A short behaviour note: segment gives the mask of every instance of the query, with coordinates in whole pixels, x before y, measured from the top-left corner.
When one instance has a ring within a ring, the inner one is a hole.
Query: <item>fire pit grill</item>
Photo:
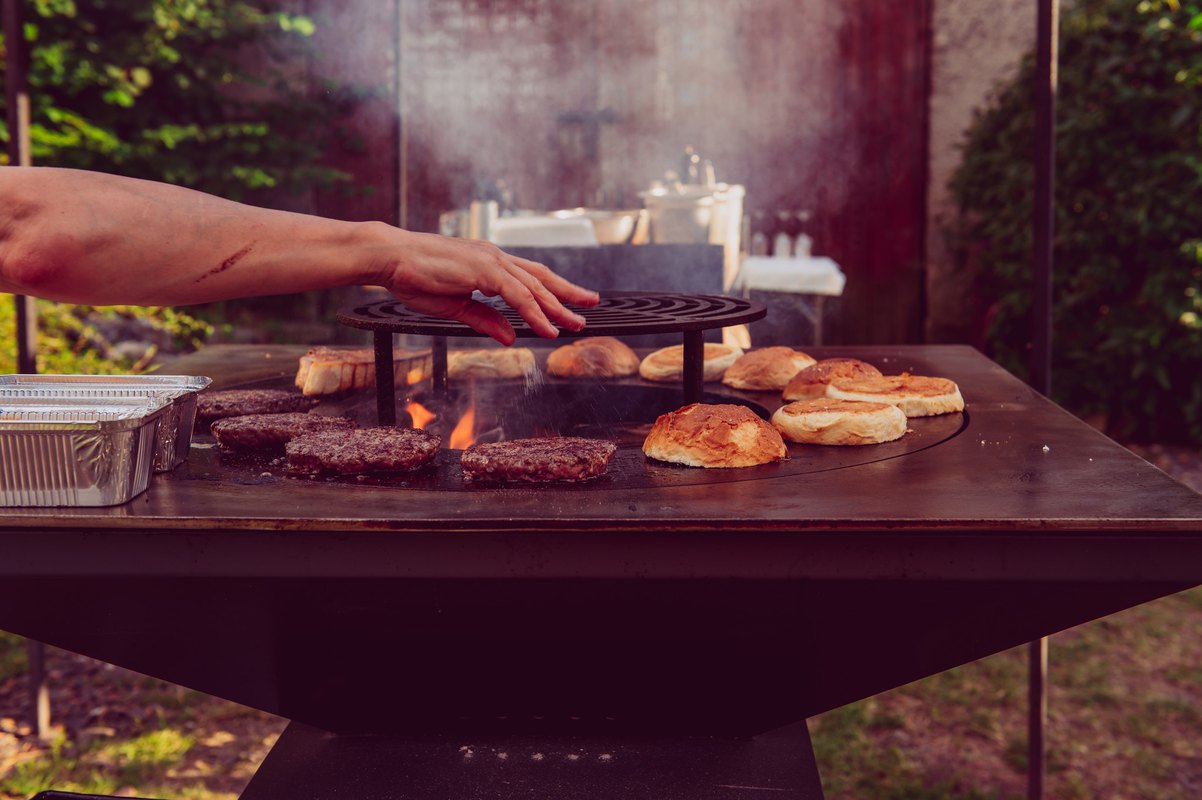
[[[561,331],[561,338],[604,335],[619,336],[682,332],[684,349],[683,403],[701,402],[703,381],[703,331],[761,320],[768,313],[763,305],[739,298],[704,295],[661,293],[610,292],[604,294],[596,308],[574,308],[588,323],[582,331]],[[341,324],[373,331],[377,381],[377,416],[380,425],[396,425],[393,372],[393,333],[428,335],[433,337],[433,376],[435,391],[445,391],[447,384],[447,336],[480,337],[484,335],[462,323],[428,316],[414,312],[395,300],[386,300],[341,310],[336,317]],[[512,308],[498,300],[488,301],[508,320],[519,338],[532,338],[538,335]]]

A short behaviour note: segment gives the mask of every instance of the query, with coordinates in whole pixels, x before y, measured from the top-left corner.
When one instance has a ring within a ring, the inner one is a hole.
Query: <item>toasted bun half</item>
[[[374,386],[376,375],[374,348],[336,348],[319,346],[310,349],[300,360],[295,385],[307,396],[331,394]],[[429,351],[417,351],[394,349],[394,381],[399,384],[412,384],[429,377],[431,370],[431,359]]]
[[[762,348],[746,353],[738,358],[726,371],[722,380],[723,384],[737,389],[767,391],[781,391],[798,372],[816,363],[815,359],[805,353],[786,347],[774,347]]]
[[[654,381],[681,381],[683,376],[683,345],[674,345],[655,351],[644,358],[639,367],[639,373],[643,378]],[[739,346],[716,343],[707,343],[703,345],[704,356],[704,381],[719,381],[725,371],[743,352]]]
[[[963,411],[964,402],[956,383],[944,378],[917,376],[903,373],[901,375],[855,378],[834,378],[828,386],[827,393],[829,398],[887,403],[899,407],[907,417],[928,416]]]
[[[787,448],[777,430],[745,406],[729,404],[692,404],[658,417],[642,446],[645,455],[658,460],[698,467],[717,468],[744,467],[776,462],[788,457]]]
[[[513,347],[501,348],[453,350],[448,353],[448,376],[453,379],[458,378],[520,378],[533,373],[536,367],[533,353],[529,348]]]
[[[639,368],[639,358],[629,346],[614,337],[587,337],[574,341],[551,352],[546,360],[549,374],[558,377],[594,377],[609,378],[633,375]]]
[[[875,366],[856,359],[846,358],[831,358],[821,360],[797,373],[784,388],[782,396],[785,401],[792,401],[826,397],[828,384],[835,377],[851,378],[881,376],[881,372]]]
[[[827,445],[863,445],[883,443],[901,438],[906,433],[907,417],[898,407],[886,403],[840,400],[820,398],[789,403],[777,410],[772,418],[772,424],[786,439],[801,443]]]

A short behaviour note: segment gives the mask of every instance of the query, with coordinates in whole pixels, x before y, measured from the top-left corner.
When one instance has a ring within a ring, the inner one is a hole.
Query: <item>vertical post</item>
[[[50,709],[49,688],[45,666],[45,655],[46,649],[44,643],[28,639],[27,646],[30,680],[30,716],[34,724],[36,736],[43,741],[50,739]]]
[[[1038,5],[1035,87],[1034,173],[1033,202],[1032,307],[1033,341],[1031,371],[1033,387],[1044,394],[1051,392],[1052,335],[1053,321],[1053,262],[1055,162],[1055,107],[1057,75],[1058,0],[1039,0]]]
[[[396,23],[394,45],[395,73],[394,92],[397,119],[396,123],[398,156],[396,188],[397,196],[397,226],[405,229],[408,223],[409,160],[408,155],[409,126],[404,99],[406,90],[404,64],[406,37],[405,13],[407,8],[404,0],[395,0],[396,14]]]
[[[1038,0],[1036,36],[1033,219],[1032,347],[1031,385],[1039,392],[1050,396],[1052,386],[1053,268],[1055,161],[1055,105],[1057,82],[1057,59],[1059,0]],[[1028,800],[1042,800],[1045,768],[1044,730],[1046,714],[1047,639],[1042,638],[1029,644],[1028,743]]]
[[[683,405],[701,402],[703,395],[704,373],[704,348],[703,331],[684,331],[683,356]]]
[[[1041,800],[1043,793],[1045,770],[1045,753],[1044,732],[1047,704],[1046,684],[1047,664],[1047,638],[1041,638],[1030,643],[1028,647],[1029,677],[1028,749],[1028,800]]]
[[[436,398],[445,399],[449,392],[448,377],[448,348],[446,336],[434,336],[431,341],[432,349],[432,388]]]
[[[394,363],[393,348],[393,333],[387,330],[374,330],[373,336],[377,402],[377,421],[379,426],[395,426],[396,421]]]
[[[20,0],[3,0],[2,19],[6,50],[5,73],[6,122],[9,135],[7,149],[8,163],[13,166],[31,166],[31,106],[26,77],[25,42]],[[48,685],[45,670],[45,644],[31,640],[27,643],[30,689],[30,715],[37,736],[43,740],[49,736],[50,711]],[[34,298],[15,294],[17,353],[17,372],[36,373],[36,307]]]
[[[6,119],[9,136],[7,149],[8,163],[14,166],[31,166],[31,106],[26,77],[26,56],[20,0],[3,0],[2,20],[6,47],[5,79]],[[17,353],[17,372],[31,374],[36,372],[36,333],[37,327],[35,298],[15,294]]]

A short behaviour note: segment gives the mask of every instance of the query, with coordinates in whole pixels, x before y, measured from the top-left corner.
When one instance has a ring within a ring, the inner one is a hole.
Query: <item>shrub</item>
[[[157,355],[195,349],[212,333],[212,326],[172,308],[146,308],[130,306],[98,307],[38,301],[37,305],[39,321],[38,330],[37,364],[39,372],[71,374],[124,374],[144,372],[152,368]],[[11,295],[0,294],[0,373],[16,372],[15,306]],[[132,348],[124,346],[136,341],[140,346]]]
[[[1127,441],[1202,441],[1202,4],[1185,0],[1080,0],[1063,14],[1060,44],[1056,158],[1053,397],[1078,414],[1104,413],[1108,432]],[[1033,60],[1028,56],[1014,81],[1001,88],[988,109],[975,118],[952,189],[963,213],[951,236],[963,258],[972,252],[983,295],[992,302],[988,335],[990,354],[1007,368],[1025,377],[1030,348],[1032,133]]]
[[[282,11],[279,0],[26,0],[24,37],[27,43],[33,120],[31,132],[33,162],[40,165],[90,169],[179,184],[231,198],[271,205],[284,193],[296,194],[315,187],[348,186],[348,175],[323,165],[323,156],[339,148],[360,146],[340,125],[363,90],[326,83],[313,88],[311,62],[317,58],[308,43],[316,28],[311,18]],[[164,345],[163,334],[178,347],[197,346],[212,328],[173,310],[129,307],[106,311],[86,306],[40,303],[39,369],[57,372],[125,372],[144,368],[150,363],[133,348],[119,349],[112,322],[125,321],[125,334],[147,333],[152,355]],[[0,359],[12,370],[12,303],[4,299],[0,308]],[[0,142],[9,139],[5,121],[0,114]],[[173,338],[173,326],[182,326],[184,332]]]
[[[190,0],[36,0],[26,4],[25,36],[30,55],[28,71],[33,114],[32,153],[35,164],[99,170],[180,184],[239,200],[260,190],[277,189],[295,192],[348,180],[345,174],[321,165],[323,155],[337,147],[344,134],[338,123],[354,104],[356,89],[326,85],[311,91],[306,61],[314,55],[307,44],[316,27],[311,19],[279,10],[277,0]],[[7,129],[0,119],[0,135],[7,141]]]

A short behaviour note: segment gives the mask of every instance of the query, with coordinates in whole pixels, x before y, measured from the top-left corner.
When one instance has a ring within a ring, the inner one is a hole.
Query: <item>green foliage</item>
[[[316,28],[311,19],[279,10],[277,0],[27,0],[25,34],[30,55],[29,76],[33,108],[32,153],[35,164],[92,169],[180,184],[239,200],[265,188],[297,192],[346,180],[348,176],[321,164],[324,155],[347,141],[339,122],[356,102],[356,89],[331,86],[311,89],[310,62],[316,58],[310,40]],[[0,137],[8,137],[0,120]]]
[[[172,308],[124,306],[97,307],[39,301],[37,362],[39,372],[73,374],[127,374],[147,371],[162,345],[173,351],[196,349],[213,332],[211,325]],[[0,294],[0,373],[16,372],[15,306],[12,295]],[[138,339],[157,341],[162,344],[153,344],[137,359],[121,355],[104,331],[131,327],[138,332]]]
[[[25,644],[26,640],[22,637],[2,631],[0,631],[0,682],[13,678],[22,674],[27,670],[28,666],[27,652]]]
[[[1057,119],[1053,388],[1055,398],[1079,414],[1106,413],[1109,433],[1127,440],[1202,441],[1202,4],[1180,0],[1080,0],[1062,14]],[[952,187],[963,213],[952,235],[963,255],[978,258],[983,296],[995,300],[988,335],[992,356],[1017,374],[1026,375],[1030,346],[1033,65],[1028,57],[1014,81],[1001,89],[990,109],[976,118]]]
[[[96,170],[184,185],[231,198],[273,206],[280,194],[348,183],[348,175],[323,165],[325,155],[356,144],[341,124],[365,90],[313,82],[319,59],[311,41],[316,29],[312,19],[282,10],[280,0],[24,0],[24,14],[33,119],[31,134],[34,164]],[[39,369],[54,372],[103,373],[141,371],[147,359],[123,357],[95,324],[107,317],[141,322],[160,348],[167,341],[184,350],[198,345],[212,331],[206,324],[169,309],[108,309],[40,303]],[[15,358],[11,301],[0,297],[0,369],[11,372]],[[9,138],[4,120],[0,118],[0,141]]]

